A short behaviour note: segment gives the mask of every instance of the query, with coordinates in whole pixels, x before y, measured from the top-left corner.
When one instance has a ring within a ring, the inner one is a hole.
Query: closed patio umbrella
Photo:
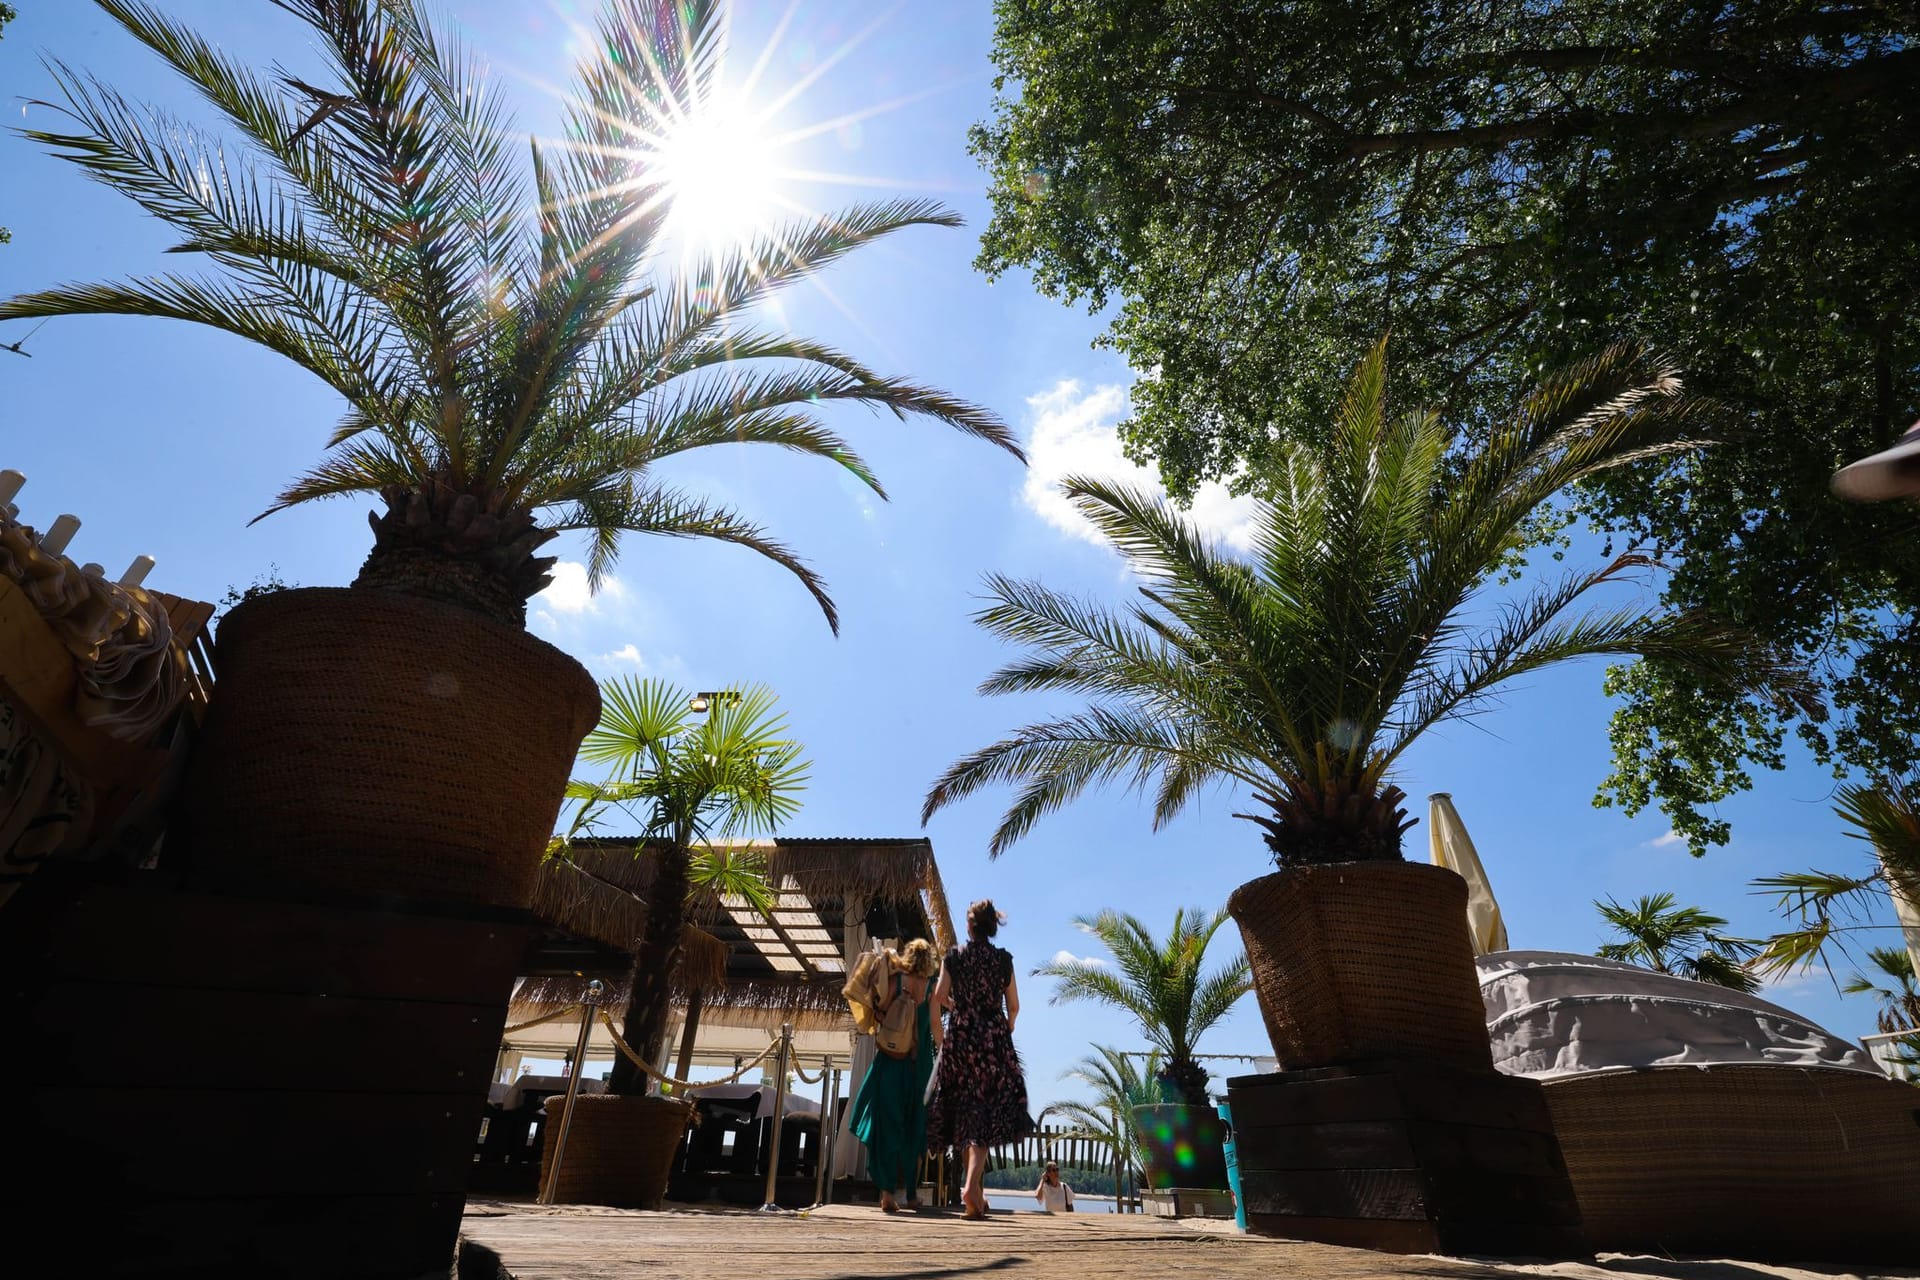
[[[1468,918],[1475,956],[1509,949],[1508,935],[1489,881],[1476,850],[1447,792],[1430,795],[1430,843],[1432,864],[1453,870],[1466,881],[1468,888]]]

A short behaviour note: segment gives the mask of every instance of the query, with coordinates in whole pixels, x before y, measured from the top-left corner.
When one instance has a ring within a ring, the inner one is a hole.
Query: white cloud
[[[587,568],[583,563],[563,560],[553,566],[550,584],[533,598],[533,603],[546,606],[537,612],[551,622],[555,613],[574,616],[600,613],[600,604],[589,584]],[[597,596],[618,600],[625,597],[626,589],[617,577],[608,574],[603,579]]]
[[[1059,481],[1072,474],[1123,480],[1160,491],[1156,472],[1126,459],[1115,429],[1128,404],[1125,387],[1104,384],[1086,391],[1077,380],[1064,379],[1049,390],[1027,399],[1032,425],[1029,442],[1029,466],[1023,492],[1025,504],[1049,524],[1066,533],[1103,547],[1107,543],[1059,490]],[[1223,484],[1207,483],[1197,491],[1187,514],[1206,532],[1243,551],[1251,545],[1254,504],[1252,498],[1232,496]]]
[[[1082,957],[1074,955],[1070,950],[1062,949],[1055,953],[1049,962],[1054,965],[1080,964],[1098,967],[1107,967],[1107,961],[1103,958],[1095,956],[1089,957]]]
[[[1685,838],[1673,830],[1669,830],[1662,835],[1644,843],[1643,847],[1660,848],[1669,847],[1683,843]]]
[[[643,671],[649,669],[649,664],[634,643],[630,642],[619,649],[599,655],[599,661],[603,663],[623,665],[629,665],[638,670]]]

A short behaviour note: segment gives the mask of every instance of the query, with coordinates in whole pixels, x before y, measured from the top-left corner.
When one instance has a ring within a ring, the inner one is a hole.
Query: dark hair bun
[[[983,899],[970,904],[966,917],[969,936],[974,939],[989,940],[995,936],[999,926],[1005,919],[1004,913],[998,911],[990,899]]]

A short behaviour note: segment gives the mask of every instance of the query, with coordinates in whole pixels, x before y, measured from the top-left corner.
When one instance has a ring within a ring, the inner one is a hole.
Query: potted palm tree
[[[1133,1117],[1134,1107],[1147,1104],[1158,1093],[1159,1050],[1150,1050],[1142,1063],[1135,1060],[1141,1057],[1104,1045],[1095,1045],[1093,1054],[1086,1055],[1062,1074],[1062,1078],[1076,1080],[1093,1091],[1092,1102],[1068,1100],[1051,1104],[1038,1117],[1043,1125],[1049,1117],[1060,1116],[1077,1127],[1072,1136],[1088,1138],[1107,1146],[1114,1155],[1117,1200],[1126,1198],[1126,1170],[1144,1166]]]
[[[726,31],[720,4],[604,0],[566,101],[566,136],[516,163],[519,139],[484,72],[417,0],[282,0],[323,69],[316,85],[279,68],[254,70],[139,0],[96,0],[101,11],[178,73],[225,125],[225,140],[131,103],[109,85],[54,64],[64,124],[26,133],[180,232],[177,251],[205,255],[213,271],[52,288],[0,302],[0,319],[88,314],[159,316],[208,326],[265,347],[318,376],[343,404],[323,462],[285,487],[267,511],[340,496],[375,495],[372,548],[351,588],[285,590],[234,608],[218,634],[219,688],[189,780],[176,846],[189,845],[196,876],[525,907],[577,745],[596,719],[594,683],[575,661],[524,632],[526,602],[549,582],[548,543],[565,530],[586,534],[591,584],[611,568],[624,532],[711,538],[746,546],[794,573],[834,624],[834,608],[817,574],[746,516],[654,475],[659,458],[723,443],[771,444],[827,459],[879,490],[867,464],[817,416],[836,401],[933,419],[1019,453],[995,416],[937,391],[876,372],[832,346],[754,324],[754,307],[847,253],[912,226],[956,226],[957,215],[923,200],[868,205],[766,233],[701,264],[672,268],[674,187],[661,151],[708,108]]]
[[[995,857],[1094,783],[1125,782],[1152,795],[1156,826],[1170,820],[1209,783],[1244,787],[1277,872],[1241,886],[1227,904],[1245,939],[1258,1003],[1283,1067],[1308,1068],[1374,1058],[1420,1058],[1490,1072],[1490,1055],[1467,929],[1465,883],[1450,870],[1403,861],[1404,793],[1391,780],[1397,760],[1432,726],[1481,709],[1506,680],[1585,655],[1656,655],[1708,678],[1759,688],[1782,673],[1734,631],[1707,618],[1624,607],[1578,613],[1584,600],[1651,562],[1637,553],[1487,605],[1480,589],[1525,546],[1529,521],[1565,487],[1612,468],[1701,446],[1709,408],[1684,394],[1672,368],[1632,347],[1617,347],[1551,377],[1480,443],[1456,449],[1435,414],[1389,415],[1385,343],[1363,359],[1322,442],[1286,445],[1257,506],[1251,552],[1242,558],[1212,544],[1192,521],[1151,493],[1120,482],[1069,477],[1064,492],[1140,578],[1139,598],[1122,611],[1070,598],[1036,583],[992,577],[979,624],[1027,652],[983,683],[985,694],[1059,690],[1091,699],[1083,709],[1026,726],[952,764],[929,791],[923,817],[1000,782],[1020,788],[990,841]]]
[[[1226,1190],[1228,1182],[1222,1143],[1226,1133],[1207,1091],[1209,1074],[1194,1057],[1200,1037],[1225,1017],[1250,988],[1247,958],[1241,953],[1210,974],[1203,972],[1205,954],[1216,933],[1227,921],[1227,912],[1177,909],[1168,935],[1161,941],[1135,916],[1111,910],[1076,919],[1074,924],[1099,941],[1113,957],[1112,965],[1097,959],[1066,958],[1038,967],[1033,973],[1057,980],[1050,1004],[1091,999],[1133,1016],[1155,1054],[1154,1096],[1136,1103],[1129,1109],[1150,1186],[1158,1191],[1175,1187]]]
[[[791,739],[771,691],[757,686],[706,697],[703,711],[689,694],[666,681],[626,678],[603,684],[601,723],[585,738],[582,759],[612,767],[608,780],[571,789],[585,810],[614,805],[632,815],[642,826],[634,854],[657,860],[620,1035],[628,1047],[657,1069],[662,1057],[683,933],[698,902],[736,897],[763,914],[774,906],[761,864],[731,847],[735,841],[772,832],[796,812],[808,771],[798,742]],[[606,1095],[579,1097],[561,1168],[544,1173],[555,1201],[656,1208],[665,1190],[673,1154],[691,1116],[691,1103],[667,1095],[649,1096],[646,1072],[624,1051],[617,1055]]]
[[[1633,904],[1623,904],[1611,899],[1593,904],[1614,933],[1614,939],[1599,946],[1598,957],[1634,964],[1658,972],[1752,994],[1760,988],[1760,979],[1750,964],[1762,949],[1760,943],[1722,933],[1728,921],[1695,906],[1676,906],[1673,893],[1640,896]]]

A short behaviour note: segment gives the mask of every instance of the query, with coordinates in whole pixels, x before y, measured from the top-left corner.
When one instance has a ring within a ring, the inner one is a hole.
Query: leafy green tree
[[[1488,608],[1479,591],[1519,539],[1526,520],[1567,485],[1644,457],[1693,447],[1707,409],[1682,395],[1670,368],[1618,347],[1549,379],[1448,478],[1444,458],[1449,435],[1432,413],[1388,416],[1385,343],[1363,360],[1321,445],[1293,441],[1282,450],[1272,493],[1256,505],[1250,558],[1227,555],[1182,514],[1148,492],[1103,480],[1068,478],[1065,493],[1124,558],[1142,583],[1137,601],[1118,611],[996,575],[977,623],[1027,651],[982,684],[984,694],[1055,691],[1088,698],[1084,709],[1029,725],[949,766],[926,797],[923,817],[997,783],[1019,788],[989,843],[997,857],[1045,816],[1097,784],[1120,783],[1151,794],[1156,827],[1169,821],[1208,784],[1238,783],[1252,795],[1269,850],[1281,866],[1401,857],[1405,794],[1389,780],[1397,759],[1433,725],[1483,709],[1507,680],[1585,655],[1658,655],[1741,687],[1781,682],[1790,676],[1736,632],[1704,616],[1624,608],[1577,612],[1589,597],[1647,563],[1625,554],[1597,571],[1571,574]]]
[[[1628,906],[1611,899],[1594,904],[1604,921],[1616,932],[1617,940],[1600,945],[1597,956],[1633,964],[1656,971],[1749,993],[1759,990],[1760,980],[1747,965],[1762,949],[1759,943],[1721,933],[1728,921],[1694,906],[1676,906],[1672,892],[1641,897]]]
[[[1251,990],[1248,961],[1242,952],[1211,974],[1203,972],[1206,951],[1228,916],[1224,909],[1212,913],[1178,908],[1166,939],[1156,939],[1148,927],[1132,915],[1111,910],[1076,918],[1074,923],[1101,943],[1113,957],[1113,965],[1097,959],[1061,959],[1036,968],[1033,974],[1057,980],[1050,1004],[1089,1000],[1121,1010],[1133,1017],[1158,1056],[1157,1079],[1163,1100],[1206,1106],[1209,1073],[1194,1058],[1200,1037],[1229,1014],[1233,1006]]]
[[[567,842],[594,824],[605,807],[617,807],[638,821],[641,829],[634,855],[657,857],[659,866],[649,891],[645,929],[635,953],[635,971],[622,1029],[629,1046],[658,1063],[671,1010],[671,984],[681,956],[681,938],[697,900],[737,894],[763,912],[773,905],[760,863],[732,847],[734,841],[771,832],[797,812],[808,769],[768,688],[728,691],[698,713],[689,694],[667,682],[627,677],[601,683],[602,720],[582,745],[582,760],[612,767],[606,782],[569,784],[568,798],[580,805],[567,832],[550,852],[564,857]],[[644,1093],[646,1080],[624,1055],[617,1055],[608,1087],[617,1094]]]
[[[211,326],[272,350],[319,377],[347,406],[324,462],[286,487],[269,510],[341,495],[379,494],[373,548],[355,584],[441,599],[517,624],[554,562],[535,553],[561,530],[586,530],[596,585],[627,531],[719,539],[755,549],[797,575],[833,623],[836,615],[818,575],[740,514],[656,477],[653,463],[688,450],[733,443],[771,444],[830,460],[879,492],[870,468],[817,414],[837,401],[932,418],[1017,453],[1006,427],[985,410],[868,368],[832,346],[759,327],[753,308],[849,252],[910,226],[956,226],[957,215],[922,200],[868,205],[769,232],[697,270],[658,271],[674,193],[651,141],[704,109],[720,65],[725,25],[717,0],[605,0],[566,101],[566,142],[515,164],[519,140],[484,70],[425,18],[423,0],[281,0],[327,68],[324,85],[249,68],[138,0],[95,0],[105,13],[179,74],[229,127],[227,141],[130,102],[110,85],[54,65],[68,127],[25,132],[181,233],[177,251],[205,255],[215,270],[49,289],[0,303],[0,319],[89,313],[160,316]]]
[[[1920,665],[1911,633],[1920,599],[1913,512],[1835,503],[1825,484],[1835,465],[1875,450],[1920,413],[1920,104],[1909,90],[1920,70],[1920,9],[1910,3],[1831,4],[1823,0],[1487,0],[1468,4],[1135,0],[996,0],[999,99],[972,142],[991,175],[994,211],[978,261],[990,274],[1024,266],[1044,291],[1114,313],[1106,338],[1139,374],[1123,436],[1135,457],[1155,460],[1175,495],[1212,476],[1258,490],[1283,463],[1286,443],[1325,431],[1327,396],[1352,349],[1383,330],[1396,336],[1401,394],[1454,409],[1469,434],[1490,430],[1513,394],[1539,373],[1610,340],[1641,336],[1670,353],[1695,391],[1731,405],[1742,427],[1721,451],[1597,476],[1570,510],[1672,565],[1663,594],[1676,610],[1708,609],[1808,662],[1833,716],[1699,680],[1662,660],[1616,671],[1615,769],[1598,798],[1634,810],[1658,802],[1696,853],[1728,836],[1711,803],[1749,785],[1753,768],[1779,768],[1793,735],[1834,768],[1898,774],[1920,763]]]

